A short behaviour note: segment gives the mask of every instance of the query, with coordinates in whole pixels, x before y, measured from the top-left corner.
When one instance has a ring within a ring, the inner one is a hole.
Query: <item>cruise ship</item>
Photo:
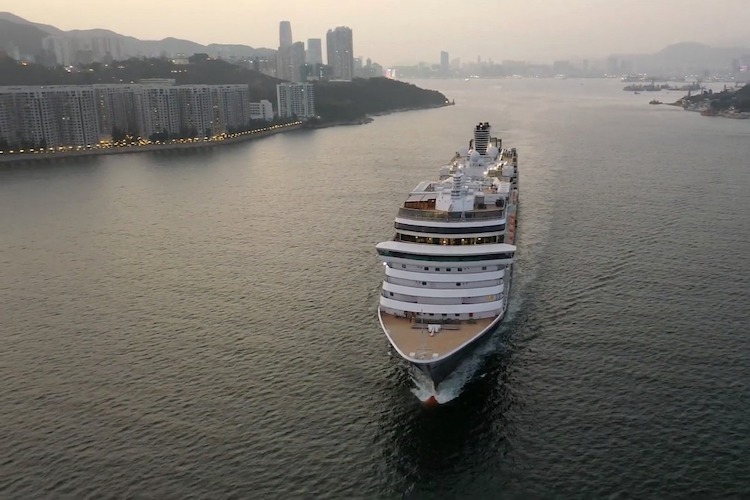
[[[456,367],[466,353],[501,322],[507,312],[513,265],[516,249],[514,245],[518,202],[518,156],[515,148],[504,148],[500,139],[492,136],[490,123],[484,122],[475,125],[469,144],[459,149],[449,164],[441,167],[439,179],[421,182],[411,191],[395,217],[395,238],[377,244],[376,248],[385,271],[378,310],[380,324],[394,350],[405,360],[427,374],[435,389]]]

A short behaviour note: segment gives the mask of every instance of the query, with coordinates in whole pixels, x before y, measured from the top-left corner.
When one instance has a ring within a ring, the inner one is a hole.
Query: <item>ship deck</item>
[[[384,326],[393,342],[401,352],[412,358],[426,360],[438,358],[452,351],[475,337],[492,323],[495,318],[487,318],[463,321],[454,324],[442,325],[439,332],[431,334],[428,329],[428,324],[415,324],[412,320],[391,315],[381,311],[381,318]]]

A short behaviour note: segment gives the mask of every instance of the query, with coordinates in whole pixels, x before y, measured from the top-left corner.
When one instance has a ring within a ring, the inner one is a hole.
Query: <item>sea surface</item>
[[[624,92],[616,80],[520,80],[416,81],[445,93],[456,106],[382,116],[367,125],[294,132],[200,152],[123,155],[0,168],[0,498],[8,498],[587,498],[750,497],[750,121],[703,117],[674,107],[647,105],[653,95]],[[467,145],[474,123],[488,120],[505,144],[519,149],[521,184],[518,252],[509,317],[491,339],[444,384],[437,408],[424,405],[425,390],[390,352],[375,315],[383,271],[373,245],[393,235],[393,217],[409,190],[422,179],[432,178],[460,146]]]

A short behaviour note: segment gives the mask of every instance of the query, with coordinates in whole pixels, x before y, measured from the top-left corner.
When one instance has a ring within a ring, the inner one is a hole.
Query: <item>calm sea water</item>
[[[296,132],[201,153],[116,156],[0,170],[0,498],[148,497],[153,498],[259,498],[740,497],[750,494],[750,122],[706,117],[674,108],[647,105],[652,96],[621,92],[619,82],[585,80],[419,81],[456,99],[455,107],[382,116],[369,125]],[[392,235],[392,219],[408,191],[468,141],[472,125],[481,119],[520,152],[521,201],[519,253],[509,320],[443,389],[441,407],[423,407],[420,387],[389,353],[374,314],[383,272],[372,247]]]

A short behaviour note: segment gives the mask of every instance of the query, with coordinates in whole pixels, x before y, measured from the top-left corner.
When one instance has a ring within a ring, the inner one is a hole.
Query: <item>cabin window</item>
[[[462,270],[463,272],[463,268],[457,268],[457,271],[461,272]]]
[[[427,282],[422,282],[422,285],[425,286],[427,285]]]
[[[461,286],[461,285],[460,281],[459,283],[456,283],[456,286]]]
[[[425,271],[429,271],[429,267],[425,267],[425,269],[424,267]]]
[[[488,267],[484,266],[483,265],[482,270],[487,270],[487,268]]]
[[[446,270],[447,272],[451,272],[453,270],[451,268],[447,268]]]
[[[390,296],[393,297],[394,295],[394,293],[393,292],[389,292]]]

